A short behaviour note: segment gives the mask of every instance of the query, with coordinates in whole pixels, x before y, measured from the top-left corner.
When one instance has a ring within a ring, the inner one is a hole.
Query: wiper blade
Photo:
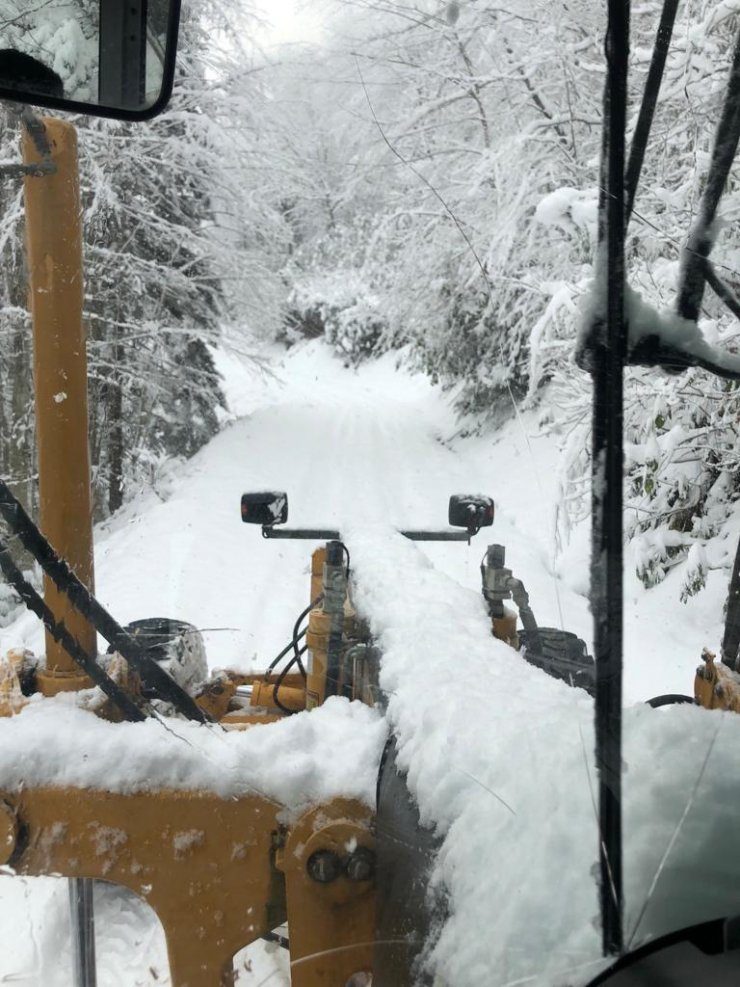
[[[621,809],[621,739],[623,599],[622,581],[623,433],[623,369],[626,351],[624,242],[626,222],[625,197],[625,143],[630,4],[624,0],[609,0],[606,46],[607,76],[604,97],[604,120],[599,211],[600,271],[602,292],[606,302],[605,345],[593,347],[591,366],[593,383],[591,607],[594,621],[596,749],[598,784],[600,883],[603,947],[604,955],[619,955],[623,948],[622,822]]]

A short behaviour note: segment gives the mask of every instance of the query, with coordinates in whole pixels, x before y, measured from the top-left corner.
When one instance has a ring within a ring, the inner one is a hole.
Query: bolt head
[[[317,883],[326,884],[332,883],[343,873],[342,859],[334,852],[330,850],[316,850],[309,858],[306,865],[309,877]]]
[[[375,854],[369,848],[360,846],[355,849],[348,857],[345,866],[345,871],[348,878],[354,882],[359,882],[368,881],[372,879],[375,873]]]
[[[372,983],[372,974],[367,971],[358,971],[350,976],[346,982],[344,987],[371,987]]]

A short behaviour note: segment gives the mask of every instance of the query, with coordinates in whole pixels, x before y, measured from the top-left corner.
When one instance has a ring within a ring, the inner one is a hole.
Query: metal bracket
[[[18,108],[12,106],[9,111],[17,116],[31,138],[42,160],[37,163],[28,165],[14,162],[0,163],[0,176],[15,177],[42,177],[56,172],[56,165],[52,159],[51,148],[44,124],[29,106],[24,105]]]

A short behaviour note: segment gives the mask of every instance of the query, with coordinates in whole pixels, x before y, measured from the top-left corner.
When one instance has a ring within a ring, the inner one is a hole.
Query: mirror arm
[[[37,117],[32,108],[27,105],[22,105],[16,112],[32,140],[40,156],[45,159],[51,159],[51,149],[45,127],[41,119]]]
[[[316,529],[284,528],[262,525],[262,536],[266,539],[332,540],[340,540],[342,533],[332,529]],[[449,530],[400,530],[399,534],[412,541],[459,542],[468,542],[475,532],[464,530],[447,529]]]

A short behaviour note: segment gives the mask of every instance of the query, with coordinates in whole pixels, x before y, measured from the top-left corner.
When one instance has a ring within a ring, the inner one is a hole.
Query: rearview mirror
[[[170,98],[173,82],[181,0],[94,0],[84,3],[67,0],[47,0],[43,3],[29,4],[27,0],[4,0],[0,20],[0,99],[127,120],[147,119],[162,111]]]
[[[243,523],[258,524],[268,527],[286,522],[288,518],[288,498],[285,492],[259,492],[243,494],[241,500],[241,514]]]
[[[448,513],[448,523],[452,526],[466,528],[470,531],[476,531],[480,528],[493,525],[494,515],[494,502],[490,497],[483,495],[454,495],[450,497]]]

